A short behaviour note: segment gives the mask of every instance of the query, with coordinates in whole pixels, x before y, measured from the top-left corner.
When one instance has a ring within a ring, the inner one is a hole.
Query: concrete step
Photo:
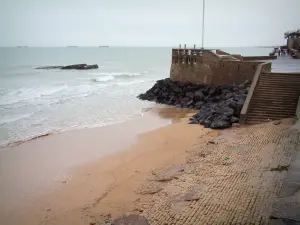
[[[296,105],[292,106],[282,106],[278,105],[264,106],[260,104],[256,104],[256,103],[252,105],[251,104],[250,110],[254,110],[271,111],[272,113],[272,110],[285,111],[292,111],[296,110],[297,106]]]
[[[279,86],[284,88],[288,86],[294,86],[298,87],[297,90],[299,90],[299,86],[296,86],[300,84],[300,82],[298,81],[292,81],[289,83],[282,81],[259,81],[258,86]]]
[[[274,87],[279,89],[283,89],[283,90],[293,87],[291,88],[295,88],[294,92],[295,91],[299,91],[299,87],[300,83],[293,82],[295,83],[291,84],[277,84],[279,83],[273,84],[268,84],[264,83],[262,84],[258,84],[257,88],[262,87]]]
[[[291,80],[287,81],[283,80],[268,80],[260,79],[259,82],[259,84],[284,84],[288,85],[294,83],[298,83],[299,85],[299,80]]]
[[[298,102],[299,96],[297,95],[276,95],[272,93],[268,94],[264,93],[257,93],[253,96],[252,100],[276,100],[281,101],[283,100],[287,102]]]
[[[258,83],[258,86],[268,86],[266,87],[270,86],[273,87],[277,86],[282,88],[291,87],[298,87],[297,89],[300,87],[298,86],[300,83],[300,82],[293,81],[295,82],[288,83],[272,82],[262,82]]]
[[[296,76],[294,77],[261,77],[260,76],[259,81],[267,81],[265,82],[272,81],[281,81],[289,83],[291,81],[298,81],[300,80],[300,76]]]
[[[254,117],[256,116],[260,118],[263,117],[271,118],[273,117],[278,118],[276,117],[281,118],[285,118],[287,116],[295,116],[296,113],[291,111],[291,112],[284,111],[280,112],[279,111],[277,112],[269,113],[271,112],[259,111],[253,111],[255,110],[251,111],[248,114],[249,117]]]
[[[299,96],[300,92],[298,91],[286,90],[270,89],[272,88],[268,89],[263,89],[259,88],[254,91],[254,94],[263,94],[265,95],[270,94],[274,95],[272,94],[277,94],[278,96],[281,95],[291,95],[291,97],[294,96]]]
[[[260,79],[262,77],[281,77],[292,78],[296,78],[294,77],[298,78],[300,75],[300,73],[263,73],[260,75]]]
[[[282,81],[280,80],[276,81],[278,80],[274,81],[276,80],[272,81],[270,80],[266,81],[260,80],[258,84],[259,85],[264,84],[268,85],[266,84],[273,85],[278,85],[276,84],[281,85],[288,85],[299,84],[300,82],[297,80],[292,80],[288,82]]]
[[[297,105],[293,104],[295,105],[286,105],[276,104],[264,103],[266,104],[258,103],[258,104],[255,102],[251,104],[250,109],[257,109],[268,110],[272,109],[283,110],[293,110],[297,108]]]
[[[260,95],[261,96],[255,96],[255,98],[252,98],[251,103],[251,104],[255,104],[256,102],[261,103],[268,104],[272,104],[276,105],[276,103],[280,104],[289,105],[293,104],[297,104],[298,100],[297,98],[287,99],[287,98],[283,96],[277,97],[272,97]],[[266,104],[265,106],[267,106]]]
[[[281,96],[277,97],[272,97],[268,96],[264,98],[261,97],[263,96],[254,96],[256,97],[252,98],[252,102],[254,103],[258,102],[263,103],[274,103],[287,104],[285,105],[292,104],[297,104],[298,100],[297,98],[293,98],[287,99],[286,98]]]
[[[281,90],[281,91],[269,89],[270,90],[264,89],[266,90],[262,89],[257,89],[254,91],[254,95],[258,94],[263,95],[268,95],[272,96],[272,95],[276,94],[276,96],[289,96],[290,94],[290,97],[294,97],[298,96],[298,98],[300,93],[297,91],[293,92],[295,91],[289,91]]]
[[[299,98],[297,94],[296,96],[290,95],[277,95],[270,93],[272,94],[255,94],[255,95],[252,99],[252,103],[254,99],[255,100],[259,100],[257,99],[266,100],[282,100],[280,101],[285,100],[287,102],[298,102],[298,100]]]
[[[260,118],[267,118],[271,119],[272,117],[272,119],[277,118],[282,118],[291,117],[295,116],[295,113],[286,113],[288,112],[275,113],[269,114],[271,113],[257,112],[253,111],[248,114],[248,118],[253,117],[254,119],[254,117],[259,119]]]
[[[253,111],[248,113],[248,117],[266,118],[284,118],[292,116],[292,117],[295,116],[295,113],[282,112],[280,113],[271,113],[273,114]]]
[[[275,84],[259,83],[256,88],[263,87],[274,87],[282,89],[288,89],[289,87],[293,87],[296,89],[293,91],[299,91],[300,89],[299,87],[300,83],[295,82],[292,84],[283,84],[277,83]]]
[[[270,116],[262,115],[249,115],[247,116],[247,120],[253,119],[254,120],[269,120],[267,119],[273,120],[287,118],[292,118],[296,116],[294,115],[286,114],[288,115],[274,115]]]
[[[279,74],[267,73],[265,74],[261,74],[256,88],[252,97],[251,102],[246,120],[246,123],[251,124],[266,122],[272,120],[277,120],[285,118],[295,117],[297,105],[300,94],[300,74],[291,75],[287,74]]]
[[[288,81],[293,80],[300,80],[300,75],[295,75],[293,76],[260,76],[259,80],[284,80],[288,82]]]
[[[278,105],[291,106],[297,106],[297,101],[286,100],[282,98],[283,99],[277,98],[268,98],[264,99],[258,98],[254,98],[252,99],[253,103],[251,104],[258,104],[258,105],[266,107],[266,104],[270,105],[274,105],[274,106]]]
[[[300,91],[295,89],[296,88],[291,86],[284,88],[280,88],[273,86],[258,86],[255,90],[255,92],[253,93],[260,92],[271,93],[275,93],[279,94],[281,93],[285,94],[283,93],[288,93],[297,95],[298,94],[299,96],[300,92]]]
[[[295,85],[300,84],[300,82],[298,81],[292,81],[288,82],[280,81],[262,81],[260,80],[258,84],[259,85],[271,85],[269,86],[275,85],[273,86],[277,85],[282,87],[289,86],[297,86]]]
[[[290,99],[286,100],[286,99],[282,97],[274,98],[269,97],[271,98],[260,96],[258,96],[254,98],[253,97],[251,105],[252,104],[259,103],[264,104],[273,104],[271,105],[281,104],[286,106],[293,105],[297,105],[297,99]],[[263,105],[265,106],[267,105]]]
[[[299,87],[300,83],[295,82],[292,84],[285,84],[275,83],[277,84],[262,83],[258,84],[257,88],[260,87],[274,87],[282,89],[289,89],[287,88],[292,87],[296,88],[295,91],[299,91]]]
[[[262,104],[255,104],[251,105],[249,110],[255,110],[268,111],[272,112],[272,110],[283,111],[292,111],[296,110],[297,106],[296,105],[290,106],[286,105],[282,106],[278,105],[274,105],[266,106],[267,102],[264,107]]]
[[[275,115],[282,114],[295,114],[296,112],[296,108],[292,109],[287,109],[281,108],[283,109],[275,108],[270,108],[266,109],[258,107],[259,108],[254,108],[251,106],[249,113],[255,113]]]
[[[293,78],[297,77],[296,78],[300,76],[300,73],[286,73],[288,74],[284,73],[262,73],[260,77],[260,78],[263,77],[284,77],[289,78]]]
[[[263,79],[283,79],[283,78],[287,80],[294,79],[300,79],[300,74],[296,74],[290,75],[283,74],[277,75],[279,74],[273,75],[275,74],[269,75],[263,74],[258,78]]]

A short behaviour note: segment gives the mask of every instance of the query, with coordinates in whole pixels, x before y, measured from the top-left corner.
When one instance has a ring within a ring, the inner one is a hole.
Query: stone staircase
[[[300,97],[300,74],[294,73],[261,73],[259,77],[254,91],[251,100],[245,121],[245,123],[249,124],[253,124],[286,118],[293,117],[295,116],[299,97]]]

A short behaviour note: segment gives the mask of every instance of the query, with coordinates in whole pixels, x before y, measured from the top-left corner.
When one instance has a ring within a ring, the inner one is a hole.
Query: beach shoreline
[[[152,109],[144,118],[119,125],[120,130],[115,127],[101,130],[102,134],[114,135],[110,143],[106,147],[111,151],[95,158],[90,155],[86,159],[64,168],[67,176],[50,181],[47,188],[39,186],[37,190],[44,192],[31,195],[23,191],[24,199],[14,199],[18,206],[4,211],[3,204],[1,206],[0,223],[9,225],[22,224],[26,225],[51,224],[97,225],[112,224],[115,219],[130,215],[137,215],[147,219],[150,225],[173,224],[228,224],[235,223],[239,224],[256,223],[268,224],[272,210],[272,206],[278,195],[287,171],[280,171],[276,169],[290,164],[298,142],[299,131],[292,129],[295,119],[289,119],[250,126],[238,124],[224,131],[214,130],[198,125],[189,125],[188,121],[193,112],[170,108]],[[29,147],[41,141],[43,147],[47,144],[67,143],[87,141],[88,136],[91,142],[85,142],[85,150],[91,150],[90,146],[97,146],[104,139],[106,143],[110,142],[105,136],[99,136],[99,131],[88,129],[83,132],[45,137],[28,143]],[[20,185],[24,188],[24,180],[29,179],[28,175],[24,178],[9,174],[17,183],[8,182],[11,194],[16,194],[12,185]],[[1,191],[3,203],[10,203],[9,192]],[[48,171],[38,170],[32,178],[39,174],[49,179]],[[56,161],[45,155],[50,164],[62,169]],[[64,164],[68,158],[74,162],[70,157],[60,157]],[[13,167],[17,166],[15,161],[10,161]],[[82,151],[78,156],[85,157]],[[135,128],[143,128],[144,132]]]
[[[86,129],[50,135],[35,139],[12,147],[6,148],[0,152],[1,169],[0,174],[1,180],[3,184],[0,191],[2,200],[0,206],[2,223],[9,224],[16,224],[15,220],[23,221],[27,214],[27,210],[38,204],[41,198],[46,195],[67,185],[72,181],[77,179],[71,171],[75,168],[87,164],[99,163],[101,159],[109,156],[124,154],[139,142],[140,137],[149,132],[153,132],[162,127],[168,126],[173,123],[177,123],[181,118],[186,116],[189,110],[176,109],[170,108],[157,107],[146,109],[142,117],[105,127]],[[40,210],[32,210],[37,213]],[[36,218],[41,219],[38,215]],[[31,222],[27,224],[35,224]]]

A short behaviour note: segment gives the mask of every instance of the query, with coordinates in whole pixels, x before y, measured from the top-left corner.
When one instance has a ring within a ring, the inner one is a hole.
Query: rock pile
[[[52,66],[38,67],[35,69],[56,69],[69,70],[73,69],[80,70],[84,70],[95,69],[99,68],[97,64],[92,65],[82,64],[73,64],[75,65],[61,66]]]
[[[60,69],[73,69],[82,70],[95,69],[99,68],[97,64],[92,65],[82,64],[76,64],[74,65],[70,65],[61,67]]]
[[[199,124],[203,125],[207,128],[222,129],[230,127],[235,123],[239,122],[240,113],[247,95],[250,83],[248,82],[242,85],[237,86],[231,85],[221,85],[201,84],[183,83],[172,81],[168,78],[156,82],[154,86],[145,93],[139,95],[138,98],[143,100],[154,101],[158,103],[170,105],[183,108],[202,109],[190,119],[190,124]]]

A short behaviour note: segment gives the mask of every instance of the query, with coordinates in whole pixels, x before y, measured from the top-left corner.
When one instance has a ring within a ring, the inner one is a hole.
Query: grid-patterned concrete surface
[[[268,224],[272,210],[272,206],[279,193],[282,182],[285,177],[295,149],[299,147],[299,132],[291,129],[291,124],[288,119],[279,123],[268,123],[227,130],[210,142],[196,146],[189,154],[185,164],[153,172],[149,178],[138,191],[141,195],[151,195],[150,201],[148,197],[146,202],[138,202],[132,207],[135,209],[139,208],[142,216],[146,217],[150,225],[175,225],[193,224],[197,225],[208,224]]]

